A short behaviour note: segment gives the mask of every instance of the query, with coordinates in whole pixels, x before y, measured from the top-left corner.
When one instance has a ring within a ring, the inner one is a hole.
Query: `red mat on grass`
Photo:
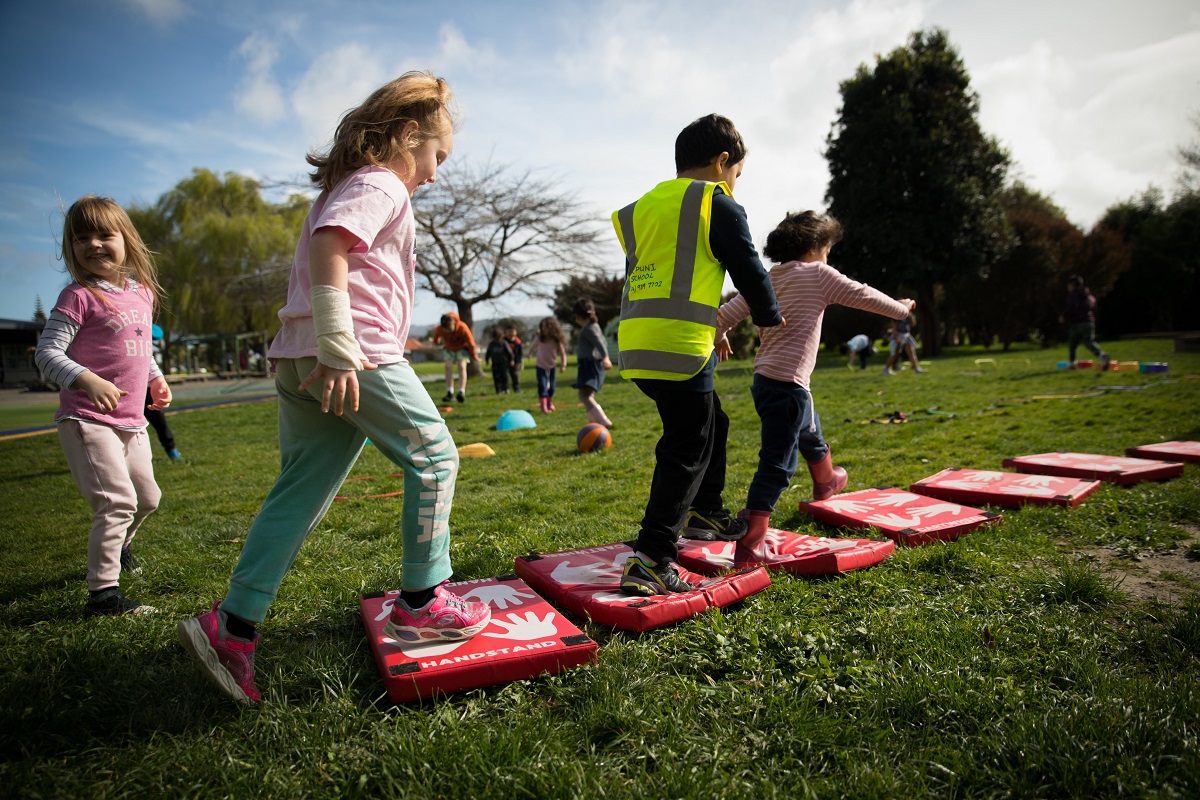
[[[873,488],[837,495],[825,501],[805,501],[798,504],[801,511],[831,525],[852,528],[874,527],[899,544],[906,546],[916,546],[938,541],[951,541],[981,525],[1000,522],[1000,514],[927,497],[894,488]]]
[[[980,470],[946,469],[911,485],[909,490],[931,497],[963,503],[978,503],[1011,507],[1027,505],[1051,505],[1075,507],[1100,486],[1100,481],[1074,478]]]
[[[1131,457],[1155,459],[1178,462],[1200,463],[1200,442],[1192,441],[1171,441],[1129,448],[1125,450],[1126,455]]]
[[[515,572],[532,587],[563,608],[604,625],[631,631],[641,632],[669,625],[697,615],[710,608],[725,607],[766,588],[771,582],[765,569],[756,568],[709,579],[682,568],[679,573],[688,582],[701,585],[695,591],[650,597],[630,596],[620,591],[619,584],[623,566],[631,551],[627,543],[616,544],[548,554],[535,554],[515,559]]]
[[[1053,452],[1005,459],[1002,463],[1004,467],[1016,469],[1020,472],[1097,479],[1122,485],[1128,485],[1148,480],[1161,480],[1181,475],[1185,466],[1181,463],[1138,458],[1067,452]]]
[[[596,660],[597,645],[515,575],[449,584],[447,588],[465,598],[489,603],[493,617],[485,629],[468,641],[412,644],[397,642],[383,634],[383,627],[399,591],[395,590],[360,597],[361,614],[375,660],[391,701],[405,702],[555,673]]]
[[[892,541],[886,540],[816,537],[768,527],[766,539],[769,560],[763,566],[799,575],[820,576],[837,574],[873,565],[891,556],[895,547]],[[733,569],[734,542],[684,540],[679,541],[679,563],[689,569],[702,574],[715,574]]]

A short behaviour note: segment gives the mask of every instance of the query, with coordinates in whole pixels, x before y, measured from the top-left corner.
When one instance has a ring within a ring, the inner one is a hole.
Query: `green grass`
[[[302,550],[262,631],[257,670],[265,701],[248,710],[226,701],[207,684],[176,643],[174,625],[222,596],[247,528],[276,473],[275,404],[264,403],[176,415],[170,420],[187,461],[155,461],[164,502],[139,535],[137,550],[146,572],[122,583],[129,595],[162,609],[154,618],[83,620],[85,550],[90,513],[75,489],[53,434],[0,442],[0,633],[0,795],[43,796],[682,797],[1187,797],[1200,795],[1200,594],[1174,605],[1137,603],[1122,591],[1119,577],[1075,553],[1087,546],[1131,554],[1179,548],[1200,526],[1200,468],[1189,465],[1181,478],[1123,488],[1105,484],[1079,508],[1005,510],[1003,521],[951,543],[902,551],[873,568],[822,581],[776,574],[772,586],[739,605],[640,636],[575,621],[600,644],[598,665],[415,705],[393,706],[386,699],[357,615],[358,595],[398,585],[397,500],[338,501]],[[1170,353],[1168,340],[1112,343],[1117,359],[1170,361],[1170,376],[1056,370],[1059,351],[956,351],[932,362],[927,375],[848,371],[838,358],[824,358],[813,378],[813,395],[837,462],[849,469],[850,489],[907,484],[947,466],[999,468],[1002,457],[1057,449],[1119,454],[1129,445],[1200,437],[1200,355]],[[564,380],[557,414],[537,417],[537,430],[491,431],[501,411],[537,406],[532,392],[495,399],[483,377],[446,418],[459,445],[487,441],[497,457],[463,461],[452,519],[452,553],[458,579],[511,573],[514,555],[610,543],[633,536],[645,501],[659,424],[651,403],[630,384],[611,379],[599,398],[617,424],[611,451],[580,456],[573,437],[585,420]],[[732,420],[726,503],[738,509],[755,466],[759,425],[749,395],[749,365],[735,363],[718,379],[718,392]],[[833,533],[794,510],[811,486],[799,475],[781,502],[772,524],[807,534]],[[352,474],[384,476],[397,470],[369,447]],[[400,480],[382,477],[346,485],[347,495],[395,491]],[[911,413],[906,425],[872,424],[896,409]]]

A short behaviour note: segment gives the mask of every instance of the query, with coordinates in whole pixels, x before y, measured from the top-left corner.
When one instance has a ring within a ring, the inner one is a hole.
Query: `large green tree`
[[[298,236],[311,201],[295,195],[280,203],[264,199],[259,181],[230,172],[222,177],[207,169],[195,169],[190,177],[184,179],[152,205],[131,207],[130,216],[149,247],[156,252],[160,278],[167,295],[160,316],[164,329],[186,335],[227,334],[278,330],[277,311],[285,300],[288,275]]]
[[[831,211],[846,227],[845,239],[834,252],[837,265],[849,274],[895,296],[915,296],[925,355],[940,353],[942,333],[940,300],[944,284],[961,272],[985,272],[1009,244],[999,197],[1010,160],[996,140],[984,134],[978,123],[978,98],[971,88],[968,72],[942,29],[913,32],[907,45],[877,59],[874,69],[862,64],[853,77],[841,83],[842,106],[827,141],[826,155],[831,176],[826,198]]]
[[[1110,207],[1096,228],[1111,234],[1117,244],[1125,243],[1131,250],[1128,270],[1114,273],[1110,270],[1100,272],[1100,286],[1092,288],[1100,298],[1111,287],[1098,311],[1097,328],[1104,337],[1155,331],[1200,330],[1200,206],[1200,192],[1186,191],[1168,204],[1160,191],[1150,188],[1139,197]]]

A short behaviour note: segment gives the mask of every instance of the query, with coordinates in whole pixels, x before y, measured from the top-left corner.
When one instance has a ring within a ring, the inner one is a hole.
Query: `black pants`
[[[516,366],[514,366],[508,370],[508,375],[512,386],[512,390],[515,392],[519,391],[519,378],[520,372]]]
[[[663,425],[663,431],[655,449],[656,462],[648,501],[635,547],[659,563],[678,558],[677,537],[690,507],[712,512],[721,509],[726,467],[726,449],[729,421],[715,392],[680,391],[675,382],[658,380],[635,380],[635,385],[655,402]]]
[[[166,420],[165,414],[160,410],[152,410],[148,406],[154,401],[148,388],[147,391],[144,412],[147,422],[153,427],[162,446],[168,453],[175,448],[175,441]]]

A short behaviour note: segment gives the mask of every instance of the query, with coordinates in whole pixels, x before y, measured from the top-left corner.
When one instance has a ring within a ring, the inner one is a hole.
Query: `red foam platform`
[[[1156,443],[1137,447],[1127,448],[1125,452],[1127,456],[1177,462],[1200,463],[1200,442],[1192,441],[1169,441],[1171,442]]]
[[[763,566],[805,576],[826,576],[874,565],[890,557],[896,545],[889,540],[827,538],[806,535],[768,527],[766,538],[768,557]],[[686,540],[679,541],[679,563],[689,569],[702,574],[715,574],[733,569],[735,542]]]
[[[619,584],[623,566],[631,551],[627,543],[619,543],[592,548],[517,557],[515,561],[515,572],[532,587],[566,609],[604,625],[630,631],[642,632],[672,624],[697,615],[710,608],[724,607],[760,591],[771,583],[765,568],[756,568],[732,573],[716,578],[706,578],[681,567],[680,574],[687,582],[700,585],[695,591],[650,597],[631,596],[620,591]]]
[[[1100,481],[1074,478],[980,470],[946,469],[910,485],[911,491],[931,497],[963,503],[978,503],[1011,507],[1027,505],[1051,505],[1075,507],[1100,486]]]
[[[360,610],[370,645],[390,699],[396,702],[407,702],[439,695],[485,687],[558,672],[596,660],[597,645],[516,575],[502,577],[448,584],[447,589],[463,597],[489,603],[493,619],[484,630],[466,642],[399,643],[383,634],[383,626],[400,591],[396,590],[361,596]]]
[[[951,541],[981,525],[999,522],[1002,515],[891,488],[873,488],[837,495],[825,501],[804,501],[799,504],[800,510],[826,523],[840,527],[857,528],[875,527],[899,545],[916,546],[939,541]]]
[[[1004,459],[1003,466],[1016,469],[1020,472],[1097,479],[1122,485],[1128,485],[1148,480],[1161,480],[1181,475],[1185,466],[1181,463],[1137,458],[1068,452],[1064,453],[1054,452]]]

